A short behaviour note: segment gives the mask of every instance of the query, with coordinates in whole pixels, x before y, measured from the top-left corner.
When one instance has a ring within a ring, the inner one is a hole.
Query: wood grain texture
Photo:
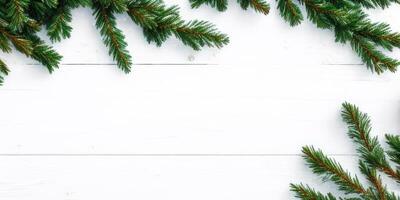
[[[297,183],[301,180],[317,187],[322,191],[334,191],[331,184],[322,184],[321,180],[313,176],[303,164],[302,160],[295,156],[279,156],[277,157],[130,157],[0,157],[1,164],[0,171],[0,199],[17,200],[46,199],[97,199],[101,200],[114,199],[119,199],[123,200],[136,199],[150,200],[159,199],[173,200],[178,199],[211,200],[230,199],[235,200],[250,199],[254,200],[275,199],[294,199],[289,191],[289,182]],[[357,165],[348,157],[335,157],[339,160],[346,163],[345,167],[355,170]]]
[[[288,187],[289,183],[302,181],[315,185],[321,185],[319,180],[308,171],[299,155],[302,145],[312,144],[337,158],[353,171],[356,167],[354,146],[346,135],[346,128],[340,118],[340,104],[345,101],[357,104],[365,112],[370,114],[374,125],[373,134],[382,137],[386,133],[398,133],[400,129],[400,82],[398,74],[375,75],[366,70],[349,46],[335,43],[331,32],[318,30],[308,22],[291,29],[279,16],[275,9],[266,17],[250,12],[243,12],[233,0],[228,11],[220,14],[205,6],[193,11],[186,0],[175,1],[167,0],[168,5],[179,4],[185,19],[203,19],[215,22],[222,31],[230,35],[231,44],[220,50],[210,48],[196,53],[173,38],[160,48],[145,43],[141,31],[125,16],[118,16],[118,23],[126,35],[135,64],[132,74],[126,75],[120,72],[108,55],[95,28],[90,9],[73,10],[73,32],[71,38],[54,46],[64,57],[60,69],[50,76],[42,66],[17,53],[10,55],[1,54],[12,70],[0,92],[0,199],[22,200],[33,199],[53,200],[116,199],[173,200],[194,199],[292,199]],[[398,5],[384,11],[370,11],[374,20],[390,21],[394,30],[400,30],[400,25],[395,19],[400,17]],[[322,191],[328,191],[333,185],[322,185]],[[391,55],[399,57],[400,53],[397,49]]]

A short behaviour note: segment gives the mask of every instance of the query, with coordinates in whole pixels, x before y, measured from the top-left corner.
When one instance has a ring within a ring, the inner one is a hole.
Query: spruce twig
[[[120,69],[127,73],[131,71],[132,62],[131,56],[127,50],[127,44],[124,36],[121,30],[117,27],[115,15],[120,14],[127,13],[135,23],[142,27],[146,39],[159,45],[166,41],[169,37],[174,36],[179,39],[185,44],[196,50],[200,50],[204,46],[220,48],[230,42],[226,35],[221,33],[210,23],[205,21],[195,20],[187,22],[181,19],[178,6],[167,6],[160,0],[50,0],[46,1],[38,0],[0,0],[0,21],[0,50],[6,53],[10,53],[12,49],[11,44],[19,51],[41,63],[51,72],[58,67],[62,57],[47,44],[36,35],[42,26],[46,28],[46,32],[52,42],[58,42],[64,39],[71,37],[72,28],[71,24],[72,18],[72,9],[79,7],[89,7],[94,10],[93,14],[96,20],[96,27],[98,28],[104,43],[109,48],[109,53]],[[6,73],[0,72],[1,82],[8,72],[8,67]],[[5,66],[1,60],[1,65]]]
[[[345,171],[335,159],[328,158],[321,150],[316,150],[311,146],[303,147],[303,157],[308,165],[315,174],[322,176],[324,181],[329,180],[336,184],[346,197],[337,198],[332,195],[324,195],[316,191],[312,188],[308,186],[291,184],[291,189],[297,198],[306,200],[315,199],[351,199],[368,200],[372,199],[381,200],[396,200],[400,199],[395,193],[388,190],[381,177],[378,173],[378,171],[382,172],[399,183],[399,173],[398,169],[393,169],[386,156],[388,156],[394,163],[399,164],[400,146],[400,137],[387,134],[386,139],[390,147],[389,151],[385,152],[379,143],[377,137],[372,137],[370,133],[372,128],[369,116],[361,111],[354,105],[345,102],[342,106],[342,117],[348,128],[348,135],[354,142],[357,146],[357,151],[359,155],[359,170],[369,184],[363,186],[357,177],[352,177],[349,172]]]
[[[304,18],[299,6],[304,6],[306,10],[307,18],[319,28],[324,29],[328,29],[335,32],[335,42],[347,43],[351,45],[356,54],[360,57],[362,62],[373,72],[380,74],[386,71],[395,72],[400,64],[398,60],[389,57],[379,50],[378,47],[382,47],[390,52],[395,48],[400,48],[400,33],[393,32],[388,24],[372,22],[368,19],[368,15],[361,8],[387,8],[393,3],[399,3],[399,0],[345,0],[341,1],[333,0],[277,0],[277,8],[282,18],[292,26],[300,25]],[[190,0],[192,7],[196,8],[204,4],[206,4],[216,8],[220,11],[226,11],[227,0]],[[262,1],[238,0],[245,10],[248,6],[252,7],[257,11],[267,14],[268,3]],[[258,5],[264,5],[265,12],[262,12]]]

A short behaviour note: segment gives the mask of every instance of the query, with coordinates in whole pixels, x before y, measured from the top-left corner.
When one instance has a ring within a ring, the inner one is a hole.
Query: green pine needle
[[[227,0],[190,0],[190,1],[192,8],[197,8],[204,4],[207,5],[209,5],[214,8],[217,8],[218,11],[225,11],[227,8],[228,4]]]
[[[111,9],[107,8],[100,4],[94,4],[93,7],[96,20],[96,27],[101,30],[99,31],[103,37],[103,41],[106,46],[109,47],[109,53],[117,63],[118,67],[124,71],[125,73],[129,73],[131,70],[132,60],[131,62],[131,57],[128,51],[126,50],[127,44],[121,30],[116,27],[116,23],[114,14]]]
[[[391,149],[385,153],[378,141],[377,137],[371,137],[371,122],[369,116],[358,109],[355,105],[347,103],[343,103],[341,116],[348,127],[348,135],[354,142],[357,146],[357,151],[359,155],[359,169],[368,184],[364,184],[356,177],[352,177],[349,172],[345,171],[338,162],[328,157],[320,150],[316,150],[311,146],[307,146],[303,147],[303,157],[308,165],[316,175],[322,176],[324,181],[332,181],[347,197],[338,199],[379,200],[399,200],[400,198],[397,194],[388,190],[381,177],[378,172],[379,171],[385,174],[400,184],[400,173],[398,169],[393,169],[386,157],[388,155],[391,161],[399,165],[400,145],[400,136],[386,135],[387,143]],[[328,195],[323,195],[308,186],[291,184],[290,187],[297,198],[310,200],[313,199],[329,199],[335,197]]]
[[[277,0],[278,2],[278,9],[280,13],[281,17],[283,17],[285,21],[288,21],[291,26],[295,26],[300,24],[303,20],[303,16],[301,12],[299,7],[291,0]]]
[[[55,14],[52,16],[47,25],[48,35],[53,42],[58,42],[71,36],[72,27],[69,25],[72,19],[71,11],[70,7],[66,6],[60,6],[57,10]]]
[[[10,71],[9,70],[6,64],[0,59],[0,86],[2,85],[4,80],[4,76],[8,75]]]
[[[326,194],[328,195],[323,195],[322,193],[318,192],[311,188],[307,185],[300,184],[296,185],[297,184],[291,184],[290,187],[291,191],[295,193],[295,197],[305,200],[335,200],[338,198],[334,197],[331,193]]]

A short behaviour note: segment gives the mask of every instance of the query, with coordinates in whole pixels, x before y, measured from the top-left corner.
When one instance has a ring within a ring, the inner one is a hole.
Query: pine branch
[[[217,8],[218,11],[225,11],[227,8],[228,4],[227,0],[190,0],[191,6],[193,8],[197,8],[204,4],[207,5],[208,5],[214,8]]]
[[[257,12],[267,15],[269,13],[270,7],[268,3],[264,0],[237,0],[237,1],[240,5],[242,9],[246,10],[250,7],[251,8]],[[217,9],[219,11],[224,11],[227,9],[228,5],[228,1],[226,0],[189,0],[192,8],[198,8],[203,5],[208,5],[212,7]]]
[[[358,145],[357,151],[359,152],[361,157],[370,167],[375,168],[383,172],[400,182],[400,171],[392,169],[386,157],[385,153],[383,149],[380,145],[378,141],[377,137],[371,137],[370,134],[371,128],[369,116],[364,113],[360,112],[358,108],[354,105],[347,103],[343,104],[342,116],[343,120],[347,123],[349,131],[348,132],[349,137]]]
[[[362,60],[370,70],[379,74],[380,74],[387,70],[393,72],[397,71],[397,67],[400,65],[399,61],[388,57],[374,47],[369,41],[362,37],[357,36],[353,36],[352,40],[351,41],[351,45],[354,51],[359,55]]]
[[[334,197],[331,193],[326,194],[328,195],[324,195],[321,193],[316,191],[308,186],[304,186],[303,184],[297,184],[299,185],[294,184],[290,184],[290,190],[295,193],[295,197],[300,199],[307,200],[335,200],[338,198]]]
[[[29,38],[32,42],[32,46],[33,50],[30,56],[31,57],[46,67],[51,74],[55,69],[59,67],[59,64],[62,58],[62,56],[57,53],[53,48],[45,44],[45,42],[43,41],[38,37],[34,35],[30,35],[30,38]]]
[[[8,75],[10,71],[9,70],[6,64],[0,59],[0,86],[2,85],[4,80],[4,76]]]
[[[27,40],[27,39],[20,36],[14,34],[10,32],[4,27],[1,27],[0,25],[0,36],[1,34],[3,38],[7,38],[14,46],[17,50],[26,55],[29,56],[31,55],[33,49],[31,41]],[[7,42],[2,42],[4,43],[2,49],[6,52],[10,51],[9,48],[8,46],[7,48]]]
[[[53,42],[56,41],[61,41],[61,39],[65,39],[70,37],[71,35],[72,28],[69,24],[71,23],[72,19],[71,12],[71,8],[63,3],[65,2],[63,1],[62,0],[62,4],[60,4],[56,11],[52,16],[49,21],[47,25],[48,35]]]
[[[97,3],[93,5],[94,13],[96,20],[96,27],[100,30],[101,36],[102,34],[104,44],[109,48],[109,53],[117,63],[118,67],[124,71],[125,73],[129,73],[131,70],[132,61],[131,63],[131,57],[126,49],[127,44],[121,30],[116,27],[115,17],[112,10],[103,6],[103,5]]]
[[[362,7],[371,8],[377,8],[375,7],[385,8],[394,3],[400,3],[400,0],[347,0],[343,1],[333,0],[296,0],[306,8],[307,18],[319,28],[324,29],[334,30],[336,42],[349,43],[368,69],[379,74],[388,71],[395,72],[400,64],[398,60],[389,57],[378,50],[378,46],[390,51],[394,48],[400,48],[400,33],[393,32],[388,24],[384,23],[374,23],[369,20],[367,15],[363,12]],[[303,15],[298,5],[291,0],[277,0],[277,7],[282,18],[292,26],[300,24],[303,20]],[[267,3],[261,0],[237,0],[244,9],[252,7],[265,14],[267,13]],[[227,5],[227,1],[207,0],[190,0],[192,7],[196,8],[203,4],[207,4],[220,10],[225,10]],[[265,5],[264,9],[259,9],[261,4]]]
[[[266,15],[269,13],[270,9],[270,7],[268,3],[264,0],[238,0],[238,2],[243,9],[246,10],[250,7],[254,9],[255,11],[263,14]]]
[[[301,12],[299,7],[291,0],[277,0],[278,2],[278,9],[282,18],[284,18],[285,21],[288,21],[291,26],[295,26],[300,24],[303,20],[303,16]]]
[[[356,177],[353,178],[350,174],[343,169],[339,163],[334,160],[329,158],[320,150],[316,150],[311,146],[305,146],[302,150],[304,155],[303,157],[306,161],[308,165],[313,171],[316,174],[322,176],[324,180],[330,180],[338,185],[340,190],[345,192],[347,194],[354,193],[363,195],[367,194],[367,192]]]
[[[229,41],[228,37],[216,30],[215,26],[208,22],[195,20],[187,22],[181,19],[179,12],[179,8],[175,6],[167,7],[160,2],[148,0],[149,1],[133,1],[128,6],[128,13],[134,22],[143,28],[143,32],[148,42],[155,42],[159,46],[171,36],[173,35],[184,43],[184,44],[189,46],[198,51],[202,47],[206,46],[219,48],[227,44]],[[137,9],[139,7],[142,9]]]
[[[8,11],[7,16],[9,20],[10,18],[9,28],[14,31],[21,30],[24,25],[28,19],[28,16],[27,16],[25,11],[28,7],[30,2],[30,0],[9,0],[7,4],[6,5]]]
[[[386,141],[386,143],[389,145],[390,149],[387,153],[390,158],[390,160],[397,164],[397,169],[399,169],[400,167],[400,137],[397,135],[391,135],[387,134],[385,135]]]
[[[377,173],[375,169],[368,166],[363,162],[361,161],[359,161],[359,168],[361,172],[371,184],[374,188],[374,192],[372,194],[377,196],[377,199],[384,200],[388,199],[387,198],[387,192],[386,188],[383,184],[381,178]]]
[[[339,186],[339,190],[344,191],[347,197],[338,199],[348,200],[352,199],[363,200],[399,200],[400,196],[388,190],[377,171],[381,171],[393,179],[400,183],[398,177],[399,171],[392,169],[386,158],[385,152],[379,143],[377,137],[370,137],[371,127],[370,119],[367,114],[363,113],[354,105],[347,103],[343,103],[342,108],[342,117],[348,126],[348,135],[357,145],[357,151],[360,157],[359,164],[359,170],[369,183],[365,186],[361,184],[357,177],[352,178],[350,174],[341,167],[339,163],[332,159],[330,159],[320,151],[308,146],[303,147],[304,158],[309,167],[312,169],[313,173],[324,177],[324,180],[330,180]],[[326,199],[330,196],[325,196],[317,192],[312,188],[302,185],[295,185],[291,184],[291,191],[295,192],[296,197],[302,199]],[[393,162],[399,165],[400,145],[400,136],[386,135],[387,142],[391,148],[387,153]]]

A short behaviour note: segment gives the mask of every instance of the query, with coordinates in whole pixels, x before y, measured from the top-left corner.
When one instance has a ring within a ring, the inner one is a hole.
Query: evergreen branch
[[[365,38],[367,38],[373,42],[377,45],[382,46],[382,47],[391,51],[394,47],[400,48],[400,34],[395,32],[392,32],[390,27],[388,24],[384,23],[372,23],[368,20],[364,20],[366,21],[361,21],[359,27],[355,27],[355,32],[359,35]]]
[[[243,9],[246,10],[250,7],[254,9],[254,10],[263,14],[266,15],[269,13],[270,9],[270,7],[268,3],[264,0],[238,0],[238,2]]]
[[[143,28],[150,29],[152,29],[157,28],[158,24],[158,20],[157,19],[163,12],[166,9],[164,4],[161,1],[157,0],[132,0],[128,5],[128,10],[127,12],[130,17],[135,23]]]
[[[56,12],[52,16],[49,21],[47,25],[48,35],[53,42],[56,41],[61,41],[61,39],[64,39],[69,38],[72,30],[72,27],[68,24],[72,21],[71,11],[70,7],[63,4],[60,4]]]
[[[30,56],[32,52],[33,49],[31,41],[28,40],[20,36],[13,34],[7,30],[3,27],[0,26],[0,35],[1,35],[9,40],[14,46],[17,50],[23,53],[28,56]],[[7,42],[3,42],[2,49],[7,52],[9,50],[7,46]]]
[[[347,194],[353,193],[363,195],[367,194],[367,192],[361,184],[356,176],[353,178],[348,172],[343,169],[339,163],[334,160],[329,158],[320,150],[316,150],[311,146],[306,146],[302,148],[303,155],[304,153],[303,157],[306,161],[308,165],[314,173],[322,176],[324,180],[330,180],[339,186],[339,189]]]
[[[8,75],[10,71],[9,70],[6,64],[0,59],[0,87],[3,84],[4,80],[4,76]]]
[[[354,105],[347,103],[343,103],[342,116],[343,120],[347,123],[349,131],[348,132],[349,137],[358,145],[357,151],[359,152],[361,157],[371,168],[375,168],[385,173],[399,182],[400,182],[400,172],[397,170],[392,169],[392,168],[387,160],[383,149],[380,145],[378,141],[377,137],[371,137],[370,134],[371,129],[370,120],[367,114],[360,112],[358,108]]]
[[[57,53],[53,48],[45,44],[46,43],[39,38],[39,37],[32,35],[30,35],[30,39],[32,42],[33,50],[30,56],[31,57],[46,67],[51,74],[56,68],[58,68],[60,62],[62,58],[62,56]]]
[[[303,16],[301,12],[299,7],[291,0],[277,0],[278,2],[278,6],[277,6],[280,13],[281,17],[283,17],[285,21],[290,22],[288,23],[292,26],[295,26],[299,24],[303,21]]]
[[[290,190],[295,193],[295,197],[298,198],[305,200],[334,200],[338,199],[331,194],[331,193],[326,194],[328,195],[323,195],[322,193],[318,192],[311,188],[307,185],[306,186],[302,184],[290,184]]]
[[[148,42],[155,42],[159,46],[164,42],[172,35],[181,40],[184,44],[189,46],[198,51],[202,47],[206,46],[219,48],[227,44],[229,40],[227,36],[217,31],[214,25],[208,22],[195,20],[188,22],[183,21],[179,14],[179,8],[175,6],[169,7],[165,7],[163,4],[152,1],[145,1],[140,4],[136,1],[134,1],[128,5],[128,13],[134,22],[141,26],[142,26],[144,34]],[[141,7],[141,11],[134,8]],[[144,4],[145,6],[140,6]]]
[[[217,8],[218,11],[225,11],[227,8],[228,4],[227,0],[190,0],[191,6],[193,8],[197,8],[204,4],[208,5],[214,8]]]
[[[378,199],[383,200],[387,200],[387,192],[386,188],[383,184],[381,178],[377,173],[375,169],[371,168],[361,161],[359,161],[359,168],[361,172],[373,186],[375,191],[376,192],[371,194],[377,194]]]
[[[9,20],[10,18],[9,28],[14,31],[21,30],[24,24],[28,19],[28,16],[27,16],[25,11],[29,5],[30,1],[31,0],[9,0],[7,4],[6,5],[8,11],[7,16]]]
[[[9,40],[8,39],[7,35],[5,35],[3,31],[2,33],[0,28],[0,49],[4,52],[6,53],[10,53],[12,51]]]
[[[386,143],[389,145],[390,149],[387,153],[390,158],[390,160],[397,164],[397,168],[399,169],[400,165],[400,138],[397,134],[396,136],[387,134],[385,135],[386,141]]]
[[[388,57],[378,50],[369,41],[362,37],[355,35],[354,35],[351,40],[350,42],[353,49],[360,57],[362,60],[371,71],[380,74],[387,70],[393,72],[397,71],[397,67],[400,65],[400,61]]]
[[[191,47],[195,50],[200,50],[200,48],[205,46],[221,48],[229,42],[227,35],[218,32],[214,25],[210,23],[205,21],[201,21],[193,20],[185,24],[181,24],[172,30],[175,36],[182,41],[185,45],[189,45]]]
[[[97,0],[99,5],[110,10],[112,10],[118,13],[121,13],[127,11],[127,4],[126,0]]]
[[[347,103],[343,103],[342,108],[342,117],[348,126],[348,135],[358,146],[357,151],[360,156],[359,165],[359,169],[361,173],[369,182],[368,186],[361,185],[357,178],[352,178],[349,173],[343,170],[339,163],[325,156],[320,150],[316,150],[312,147],[303,147],[304,158],[309,166],[316,175],[321,175],[326,179],[332,180],[345,194],[351,197],[339,198],[340,200],[344,199],[349,200],[400,200],[400,197],[393,192],[389,192],[383,182],[380,175],[378,175],[378,170],[388,175],[399,183],[398,176],[399,171],[392,170],[376,137],[370,137],[371,127],[370,119],[367,114],[363,113],[354,105]],[[307,186],[291,184],[291,190],[296,192],[296,197],[302,199],[323,199],[323,194],[322,196],[313,189]],[[386,135],[387,142],[391,149],[388,153],[395,163],[398,164],[398,155],[400,155],[400,136]],[[358,193],[358,196],[353,195]]]
[[[116,27],[115,17],[112,11],[108,8],[104,7],[100,4],[97,3],[93,5],[94,13],[96,20],[96,27],[100,30],[101,36],[102,34],[104,44],[109,48],[109,54],[113,56],[113,60],[117,62],[118,67],[124,71],[125,73],[129,73],[131,70],[132,61],[131,63],[131,57],[126,49],[127,44],[121,30]]]

